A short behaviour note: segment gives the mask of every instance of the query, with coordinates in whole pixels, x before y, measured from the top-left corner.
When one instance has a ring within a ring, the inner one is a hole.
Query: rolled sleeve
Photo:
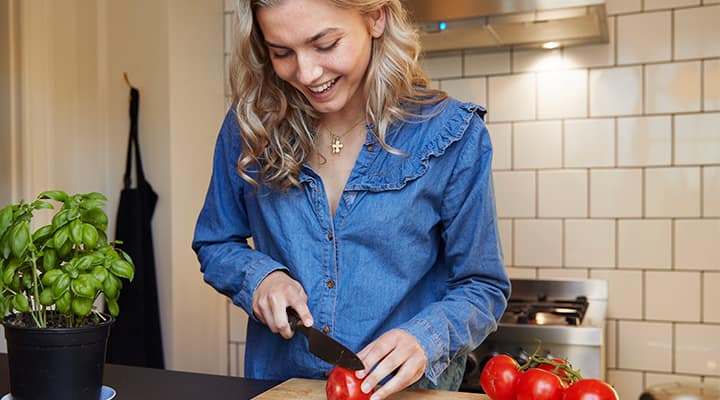
[[[285,266],[275,261],[267,255],[253,249],[248,245],[248,240],[252,235],[249,225],[246,208],[243,199],[246,184],[237,172],[237,162],[241,152],[241,140],[234,113],[231,109],[226,117],[217,140],[214,154],[212,176],[203,207],[197,219],[192,247],[198,256],[205,281],[219,292],[227,296],[254,318],[252,311],[252,297],[258,285],[270,273],[276,270],[288,270]]]
[[[428,360],[425,375],[433,384],[456,356],[468,354],[497,328],[497,322],[505,309],[510,292],[510,283],[505,271],[497,224],[491,172],[492,148],[487,130],[479,117],[475,117],[461,141],[451,178],[445,191],[442,215],[445,266],[449,267],[448,290],[440,301],[432,303],[400,328],[409,332],[417,339],[424,350]]]

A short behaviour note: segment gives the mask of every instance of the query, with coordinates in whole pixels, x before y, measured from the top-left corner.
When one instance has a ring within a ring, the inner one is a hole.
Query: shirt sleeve
[[[433,384],[437,384],[437,379],[456,356],[467,354],[479,345],[489,334],[497,329],[497,322],[506,308],[510,290],[510,283],[505,271],[498,229],[491,171],[492,149],[488,132],[480,116],[476,115],[472,119],[462,139],[455,144],[460,146],[457,152],[452,174],[445,191],[442,210],[444,253],[445,264],[449,269],[448,290],[442,300],[433,303],[401,327],[417,338],[425,352],[428,362],[425,375]]]
[[[247,242],[251,235],[245,201],[246,182],[237,173],[237,164],[241,151],[241,139],[234,111],[230,110],[227,114],[217,139],[213,160],[212,175],[204,204],[197,219],[192,246],[198,257],[205,281],[219,292],[227,296],[237,305],[241,307],[253,318],[252,305],[253,294],[260,283],[268,274],[276,270],[287,270],[287,268],[266,255],[251,248]]]

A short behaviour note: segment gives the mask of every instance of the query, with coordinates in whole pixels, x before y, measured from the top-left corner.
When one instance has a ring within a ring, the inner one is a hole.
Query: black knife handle
[[[286,310],[288,317],[288,321],[291,328],[294,332],[298,327],[304,327],[304,326],[297,313],[292,307],[287,307]]]

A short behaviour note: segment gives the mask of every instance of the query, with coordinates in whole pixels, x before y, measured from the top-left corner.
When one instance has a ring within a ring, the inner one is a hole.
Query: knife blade
[[[287,312],[289,324],[293,331],[303,334],[307,339],[310,352],[321,359],[331,364],[336,365],[351,370],[361,370],[365,368],[359,357],[352,351],[331,337],[312,327],[305,327],[294,309],[288,307]]]

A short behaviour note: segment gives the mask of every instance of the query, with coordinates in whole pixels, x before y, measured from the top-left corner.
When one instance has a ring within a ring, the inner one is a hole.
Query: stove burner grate
[[[500,321],[502,323],[521,324],[544,325],[564,325],[579,326],[582,322],[584,316],[589,304],[588,299],[584,296],[579,296],[574,299],[549,299],[545,296],[541,295],[534,299],[510,299],[507,308]]]

